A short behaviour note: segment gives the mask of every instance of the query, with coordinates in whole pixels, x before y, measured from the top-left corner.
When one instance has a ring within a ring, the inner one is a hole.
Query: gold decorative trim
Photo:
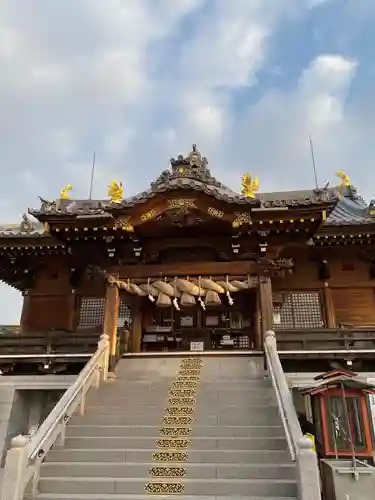
[[[200,371],[202,367],[199,363],[185,363],[180,365],[180,371],[189,369],[198,370]]]
[[[188,461],[188,453],[186,452],[166,452],[162,451],[164,452],[154,452],[152,456],[153,460],[157,461],[174,463],[175,462],[184,462]]]
[[[251,216],[249,212],[236,212],[235,215],[236,217],[232,223],[233,228],[237,228],[243,225],[248,224],[252,224],[252,221]]]
[[[188,437],[190,436],[192,432],[192,428],[186,427],[163,427],[159,429],[159,431],[161,436],[170,437]]]
[[[174,389],[193,389],[197,387],[198,386],[198,382],[186,381],[175,381],[177,382],[173,382],[171,387]]]
[[[187,448],[191,445],[191,441],[186,439],[160,439],[156,442],[156,446],[159,448],[178,449],[183,449]]]
[[[181,363],[193,363],[202,364],[203,362],[204,361],[200,358],[185,358],[181,360]]]
[[[156,210],[154,209],[152,209],[144,213],[140,216],[140,219],[144,222],[153,218],[156,216]]]
[[[182,198],[180,199],[174,199],[168,200],[168,204],[167,205],[169,210],[182,210],[193,209],[197,208],[195,201],[197,200],[193,199]]]
[[[178,382],[187,381],[192,381],[199,382],[200,380],[200,376],[190,376],[180,375],[182,376],[178,376],[177,379]]]
[[[194,420],[194,418],[189,416],[167,416],[163,418],[163,421],[164,425],[169,425],[173,426],[174,425],[178,426],[189,425],[193,424]]]
[[[193,406],[189,407],[180,407],[176,406],[174,407],[170,407],[166,408],[165,412],[167,415],[174,416],[190,416],[194,414],[195,409]]]
[[[181,494],[184,490],[184,484],[182,483],[155,482],[154,482],[150,482],[145,485],[145,493],[158,494]]]
[[[197,369],[181,369],[179,372],[179,376],[200,376],[201,371]]]
[[[168,404],[171,405],[177,405],[181,406],[188,405],[195,405],[196,403],[196,399],[194,398],[168,398]]]
[[[183,467],[167,466],[169,467],[163,466],[153,466],[153,467],[149,469],[149,474],[153,477],[182,477],[186,476],[187,472],[187,469]]]
[[[210,215],[217,218],[223,218],[224,214],[224,211],[222,211],[210,206],[207,211],[209,215]]]
[[[173,389],[169,391],[169,396],[174,397],[192,397],[196,396],[196,390],[188,389]]]

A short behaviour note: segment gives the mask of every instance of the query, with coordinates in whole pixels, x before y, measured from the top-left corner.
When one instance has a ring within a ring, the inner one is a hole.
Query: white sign
[[[196,342],[190,342],[190,351],[203,351],[204,349],[204,342],[202,341],[198,341]]]
[[[274,325],[281,325],[281,317],[280,313],[276,312],[274,312],[273,315],[273,321]]]

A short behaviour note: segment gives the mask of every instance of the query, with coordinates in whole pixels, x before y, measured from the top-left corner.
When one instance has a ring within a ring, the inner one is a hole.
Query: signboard
[[[204,349],[204,342],[202,341],[197,341],[195,342],[190,342],[190,351],[203,351]]]
[[[273,315],[273,324],[276,325],[281,325],[281,317],[280,313],[276,312],[274,312]]]

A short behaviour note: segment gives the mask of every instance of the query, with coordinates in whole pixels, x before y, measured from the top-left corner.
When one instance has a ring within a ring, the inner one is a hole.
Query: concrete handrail
[[[317,457],[311,440],[303,436],[294,405],[292,395],[287,382],[280,360],[277,350],[276,336],[274,331],[269,330],[265,334],[264,349],[267,362],[267,366],[276,396],[279,409],[287,439],[288,445],[292,460],[296,463],[298,476],[298,480],[299,500],[321,500],[320,476]]]
[[[78,408],[82,416],[85,410],[85,402],[87,393],[94,384],[98,388],[101,382],[107,380],[109,357],[109,335],[103,334],[100,338],[97,349],[80,373],[74,383],[63,395],[37,431],[31,438],[24,436],[17,436],[12,439],[11,446],[7,454],[0,492],[0,500],[22,500],[27,486],[32,479],[32,496],[37,493],[40,466],[45,456],[59,438],[59,445],[64,446],[66,431],[66,426],[69,420]]]

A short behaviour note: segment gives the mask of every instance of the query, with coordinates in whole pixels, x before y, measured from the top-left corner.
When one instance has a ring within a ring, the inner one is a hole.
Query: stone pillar
[[[106,295],[105,307],[104,320],[104,334],[108,335],[110,343],[110,350],[109,371],[113,371],[115,366],[116,360],[117,336],[118,310],[119,312],[119,292],[118,288],[115,284],[109,283],[107,284]]]

